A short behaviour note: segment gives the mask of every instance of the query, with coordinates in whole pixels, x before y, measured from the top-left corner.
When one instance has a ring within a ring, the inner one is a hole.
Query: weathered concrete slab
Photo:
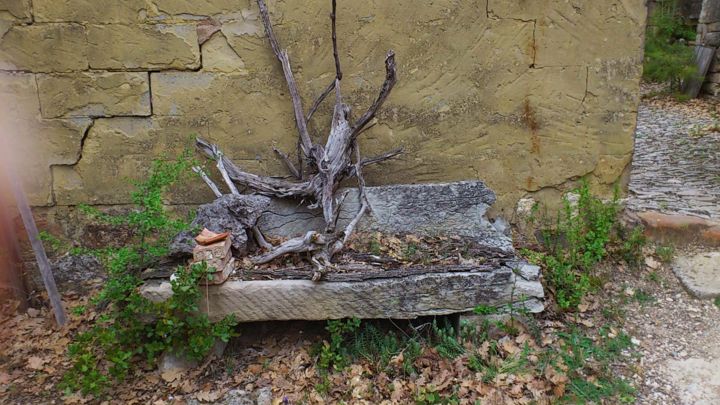
[[[481,181],[464,181],[455,183],[381,186],[367,188],[368,199],[371,205],[372,213],[364,217],[358,226],[359,231],[376,231],[388,233],[410,233],[436,235],[446,234],[468,237],[481,241],[488,246],[496,247],[506,251],[512,251],[511,239],[497,231],[485,216],[488,209],[495,201],[495,193]],[[309,229],[321,229],[325,226],[321,210],[310,210],[300,206],[299,202],[286,200],[274,200],[259,219],[259,227],[265,233],[271,236],[289,237],[302,235]],[[359,209],[358,191],[354,189],[350,189],[342,207],[339,224],[343,226],[351,220]]]
[[[478,305],[499,305],[512,301],[529,300],[529,310],[537,310],[537,304],[544,296],[539,280],[524,279],[521,274],[529,272],[518,271],[506,265],[490,271],[424,274],[390,279],[377,279],[355,282],[314,282],[307,280],[231,281],[218,286],[210,286],[202,299],[201,310],[207,312],[211,320],[218,320],[229,314],[234,314],[240,322],[268,320],[318,320],[354,317],[365,319],[389,318],[396,319],[410,319],[422,316],[441,315],[471,311]],[[142,290],[143,295],[154,301],[165,301],[172,293],[169,281],[154,280],[147,283]]]
[[[680,256],[676,257],[673,263],[673,271],[680,280],[683,285],[694,295],[699,298],[711,298],[720,297],[720,251],[704,252]]]

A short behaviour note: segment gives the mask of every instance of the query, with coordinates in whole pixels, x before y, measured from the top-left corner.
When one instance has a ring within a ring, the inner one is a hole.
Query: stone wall
[[[703,93],[708,94],[715,97],[720,96],[720,53],[716,51],[720,45],[720,0],[704,0],[697,30],[697,42],[702,45],[715,48],[716,52],[709,69],[703,88]]]
[[[384,76],[384,55],[389,47],[397,53],[399,81],[373,128],[363,135],[362,148],[368,156],[402,144],[407,150],[401,159],[367,170],[371,184],[426,182],[483,179],[498,195],[497,206],[509,216],[518,198],[553,195],[584,175],[606,193],[626,173],[632,155],[646,9],[644,0],[569,1],[565,0],[441,0],[339,1],[338,25],[345,91],[355,111],[363,111],[375,96]],[[282,75],[265,40],[255,3],[250,0],[0,0],[0,126],[9,138],[2,141],[24,177],[33,204],[51,213],[80,203],[115,205],[128,203],[129,180],[141,177],[154,157],[175,155],[191,145],[192,136],[197,134],[219,143],[227,154],[246,169],[271,174],[285,173],[270,148],[293,151],[296,139],[290,104]],[[306,107],[334,75],[329,30],[329,1],[276,1],[269,4],[281,44],[287,47]],[[170,204],[198,204],[213,197],[198,180],[172,195]],[[328,129],[328,105],[314,117],[311,127],[318,137]]]

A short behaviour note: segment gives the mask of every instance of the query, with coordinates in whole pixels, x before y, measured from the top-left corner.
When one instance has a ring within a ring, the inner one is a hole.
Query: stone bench
[[[495,228],[485,215],[488,209],[495,201],[495,195],[483,182],[468,181],[443,184],[368,187],[367,194],[373,211],[359,223],[359,230],[424,235],[454,235],[470,239],[494,256],[488,263],[426,266],[416,265],[385,271],[328,273],[323,281],[315,282],[306,279],[303,270],[288,269],[284,272],[288,277],[282,279],[248,280],[241,274],[221,285],[208,287],[200,306],[214,321],[232,313],[241,322],[276,320],[318,320],[354,317],[367,319],[380,318],[410,319],[430,315],[443,315],[467,312],[479,305],[502,305],[510,303],[524,307],[531,312],[542,312],[544,293],[539,280],[539,268],[528,264],[517,258],[510,239]],[[295,201],[273,201],[260,217],[259,227],[266,235],[290,237],[302,234],[310,229],[322,229],[323,223],[320,211],[302,208]],[[154,301],[166,300],[172,293],[169,280],[148,280],[142,288],[143,295]],[[339,220],[341,226],[358,211],[357,190],[349,189]]]

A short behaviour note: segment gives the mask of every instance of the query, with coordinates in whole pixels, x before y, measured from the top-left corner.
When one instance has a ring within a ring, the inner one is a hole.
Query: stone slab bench
[[[530,313],[543,311],[544,292],[539,279],[539,268],[526,263],[516,257],[510,238],[495,229],[485,215],[488,209],[495,201],[495,194],[480,180],[441,184],[368,187],[367,192],[372,212],[359,223],[360,231],[375,231],[395,234],[404,233],[456,236],[472,239],[494,254],[493,260],[472,264],[413,266],[370,272],[330,272],[322,282],[309,281],[311,272],[304,273],[298,269],[281,269],[275,273],[284,273],[286,277],[250,280],[241,273],[221,285],[207,287],[200,307],[214,321],[233,313],[240,322],[279,320],[315,320],[349,318],[374,319],[382,318],[409,319],[432,315],[444,315],[471,311],[478,305],[502,306],[508,304],[525,307]],[[310,229],[322,229],[324,224],[319,211],[300,208],[296,201],[273,201],[260,217],[259,227],[266,235],[288,237],[296,236]],[[154,301],[163,301],[172,294],[169,280],[147,280],[141,294]],[[358,208],[356,189],[350,189],[343,205],[340,226],[351,218]]]
[[[501,305],[514,302],[532,312],[542,311],[543,289],[538,280],[538,267],[522,263],[518,269],[505,266],[491,270],[476,271],[472,268],[458,272],[432,273],[389,278],[380,278],[358,281],[265,280],[253,281],[230,280],[221,285],[208,287],[207,296],[202,298],[201,309],[209,314],[210,320],[218,320],[231,313],[241,322],[277,320],[319,320],[357,317],[363,319],[411,319],[423,316],[470,312],[478,305]],[[172,294],[169,281],[152,280],[143,287],[143,295],[153,301],[164,301]]]

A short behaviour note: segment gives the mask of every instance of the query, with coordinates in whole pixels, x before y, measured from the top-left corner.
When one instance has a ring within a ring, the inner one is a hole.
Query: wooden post
[[[14,196],[36,258],[46,290],[52,306],[57,324],[62,327],[66,324],[67,320],[66,315],[61,300],[43,244],[39,237],[39,233],[28,202],[18,178],[9,169],[7,172],[10,179],[11,187]]]

